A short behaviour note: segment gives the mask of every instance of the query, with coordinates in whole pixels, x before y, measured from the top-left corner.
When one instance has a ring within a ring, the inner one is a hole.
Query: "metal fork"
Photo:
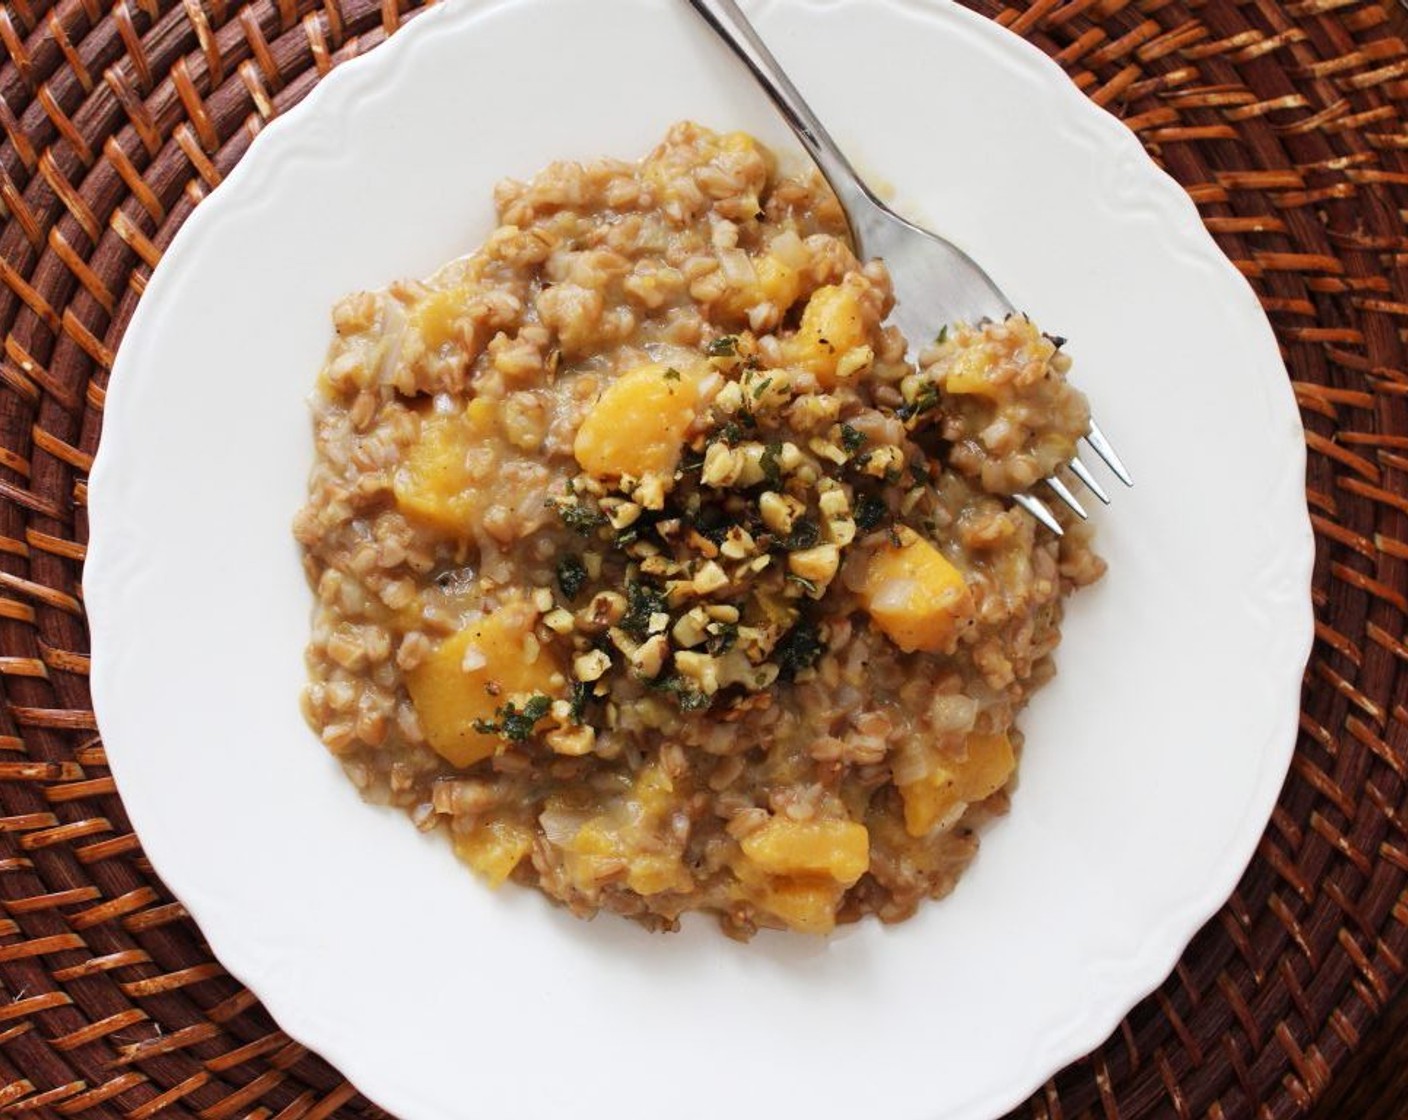
[[[862,258],[882,258],[889,268],[899,298],[891,318],[910,341],[928,336],[939,326],[959,321],[1001,320],[1016,310],[985,271],[955,245],[893,213],[864,183],[733,0],[687,0],[691,7],[748,67],[827,180],[845,211],[856,249]],[[1134,483],[1112,445],[1092,418],[1085,442],[1126,487]],[[1062,526],[1047,504],[1031,493],[1018,493],[1012,498],[1055,534],[1062,535]],[[1042,480],[1056,497],[1083,520],[1089,515],[1069,487],[1057,476]],[[1111,499],[1078,455],[1069,462],[1069,470],[1104,504]]]

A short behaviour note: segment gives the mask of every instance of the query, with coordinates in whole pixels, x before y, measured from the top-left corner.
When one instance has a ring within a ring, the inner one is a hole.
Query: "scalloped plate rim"
[[[185,222],[154,273],[130,323],[113,369],[105,428],[130,425],[125,416],[137,396],[126,388],[153,342],[145,325],[156,317],[165,292],[179,283],[198,250],[203,228],[218,221],[224,208],[250,203],[242,184],[279,174],[271,160],[284,149],[294,157],[300,131],[336,100],[410,60],[417,45],[450,19],[471,19],[510,6],[510,0],[463,0],[426,9],[376,50],[338,65],[298,105],[268,124],[220,187]],[[1058,1046],[1033,1049],[1034,1058],[999,1099],[967,1103],[963,1117],[1002,1111],[1018,1104],[1052,1074],[1103,1042],[1137,1001],[1156,988],[1171,971],[1198,928],[1218,911],[1248,864],[1276,799],[1294,747],[1301,673],[1313,641],[1313,615],[1307,593],[1299,633],[1287,637],[1285,662],[1299,666],[1281,725],[1269,737],[1281,741],[1280,754],[1264,758],[1258,799],[1249,803],[1221,874],[1211,878],[1202,897],[1186,900],[1175,920],[1148,932],[1143,946],[1110,969],[1112,975],[1134,970],[1140,977],[1098,1013],[1073,1017]],[[207,933],[222,962],[257,993],[290,1035],[320,1050],[335,1066],[356,1068],[358,1088],[386,1107],[415,1109],[424,1104],[395,1080],[328,1033],[330,1025],[296,1000],[287,1000],[277,983],[262,984],[260,961],[243,956],[242,945],[217,924]],[[115,709],[101,650],[121,644],[108,624],[120,588],[105,580],[109,531],[105,495],[118,484],[125,447],[108,437],[100,443],[90,479],[92,501],[90,548],[84,581],[94,652],[92,688],[94,708]],[[1104,132],[1105,142],[1133,150],[1147,163],[1143,145],[1116,118],[1092,105],[1041,50],[949,0],[927,7],[916,0],[887,0],[887,5],[938,18],[950,16],[981,28],[1075,104]],[[1149,181],[1159,186],[1159,206],[1193,215],[1199,229],[1166,235],[1199,264],[1230,274],[1271,346],[1276,344],[1248,282],[1231,266],[1202,225],[1192,200],[1165,172],[1148,163]],[[172,881],[170,886],[199,923],[207,900],[207,886],[199,881]],[[1309,589],[1314,543],[1302,501],[1300,509],[1305,521],[1299,561],[1289,575]],[[110,753],[113,773],[135,783],[137,769],[122,747]],[[143,841],[148,850],[164,848],[169,841],[151,819],[141,819]],[[1303,478],[1306,452],[1302,443],[1291,451],[1288,474]],[[846,0],[794,0],[795,6],[838,7]],[[1288,385],[1280,403],[1300,422]],[[145,804],[133,817],[148,818]]]

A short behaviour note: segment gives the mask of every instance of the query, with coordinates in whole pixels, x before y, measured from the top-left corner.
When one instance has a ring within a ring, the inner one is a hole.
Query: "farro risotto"
[[[935,326],[935,338],[913,346],[884,321],[894,299],[884,264],[854,257],[838,203],[815,174],[785,176],[760,142],[681,123],[643,162],[562,163],[495,191],[499,224],[480,250],[422,281],[347,297],[333,311],[335,335],[313,399],[317,459],[295,528],[315,595],[305,716],[366,798],[404,808],[419,829],[447,828],[458,856],[490,883],[532,884],[582,917],[606,909],[667,930],[688,910],[711,911],[735,938],[768,926],[821,934],[870,912],[891,923],[950,891],[977,849],[976,827],[1004,810],[1023,739],[1014,717],[1052,671],[1064,595],[1103,572],[1081,523],[1056,539],[1009,500],[1071,457],[1089,422],[1084,397],[1065,382],[1070,359],[1027,319]]]

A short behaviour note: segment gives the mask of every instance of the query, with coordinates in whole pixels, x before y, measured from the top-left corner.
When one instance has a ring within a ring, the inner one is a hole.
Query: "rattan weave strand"
[[[1063,1072],[1013,1115],[1037,1118],[1291,1118],[1319,1100],[1402,987],[1408,948],[1408,329],[1408,131],[1408,52],[1383,6],[1363,0],[1039,0],[1027,7],[977,6],[1054,55],[1092,99],[1120,116],[1195,199],[1207,224],[1258,292],[1278,333],[1307,426],[1308,494],[1320,551],[1314,586],[1319,632],[1307,678],[1295,767],[1255,859],[1233,898],[1192,944],[1173,976],[1093,1055]],[[0,843],[0,1111],[41,1116],[313,1119],[377,1114],[336,1071],[279,1032],[251,994],[226,975],[143,858],[107,770],[87,691],[87,643],[80,582],[86,535],[86,475],[98,440],[112,355],[149,275],[180,223],[240,157],[264,123],[299,100],[325,72],[393,34],[421,5],[394,0],[4,0],[0,5]]]

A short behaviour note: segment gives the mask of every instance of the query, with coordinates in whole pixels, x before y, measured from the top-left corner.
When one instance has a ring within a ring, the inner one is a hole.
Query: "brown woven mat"
[[[1311,1120],[1408,1120],[1408,996],[1401,992],[1388,1012],[1364,1041],[1358,1052],[1335,1074],[1331,1087],[1311,1114]]]
[[[1403,1091],[1402,1049],[1376,1048],[1383,1071],[1359,1069],[1354,1086],[1379,1091],[1357,1105],[1332,1076],[1355,1056],[1402,984],[1408,942],[1408,368],[1408,244],[1403,225],[1408,198],[1408,54],[1385,9],[1365,0],[1046,0],[1013,8],[977,5],[1055,56],[1091,98],[1121,116],[1196,200],[1208,225],[1260,294],[1281,341],[1309,431],[1309,494],[1320,550],[1314,588],[1319,623],[1294,770],[1254,862],[1227,906],[1198,936],[1173,975],[1097,1052],[1059,1075],[1017,1113],[1034,1117],[1295,1117],[1325,1096],[1339,1117],[1388,1106],[1384,1094]],[[280,1033],[252,996],[226,975],[144,860],[108,773],[90,707],[80,578],[86,533],[85,476],[98,439],[111,356],[152,267],[184,217],[233,165],[266,120],[297,102],[329,68],[378,44],[420,5],[395,0],[2,0],[0,25],[0,697],[0,1110],[59,1116],[316,1118],[374,1113],[337,1072]]]

